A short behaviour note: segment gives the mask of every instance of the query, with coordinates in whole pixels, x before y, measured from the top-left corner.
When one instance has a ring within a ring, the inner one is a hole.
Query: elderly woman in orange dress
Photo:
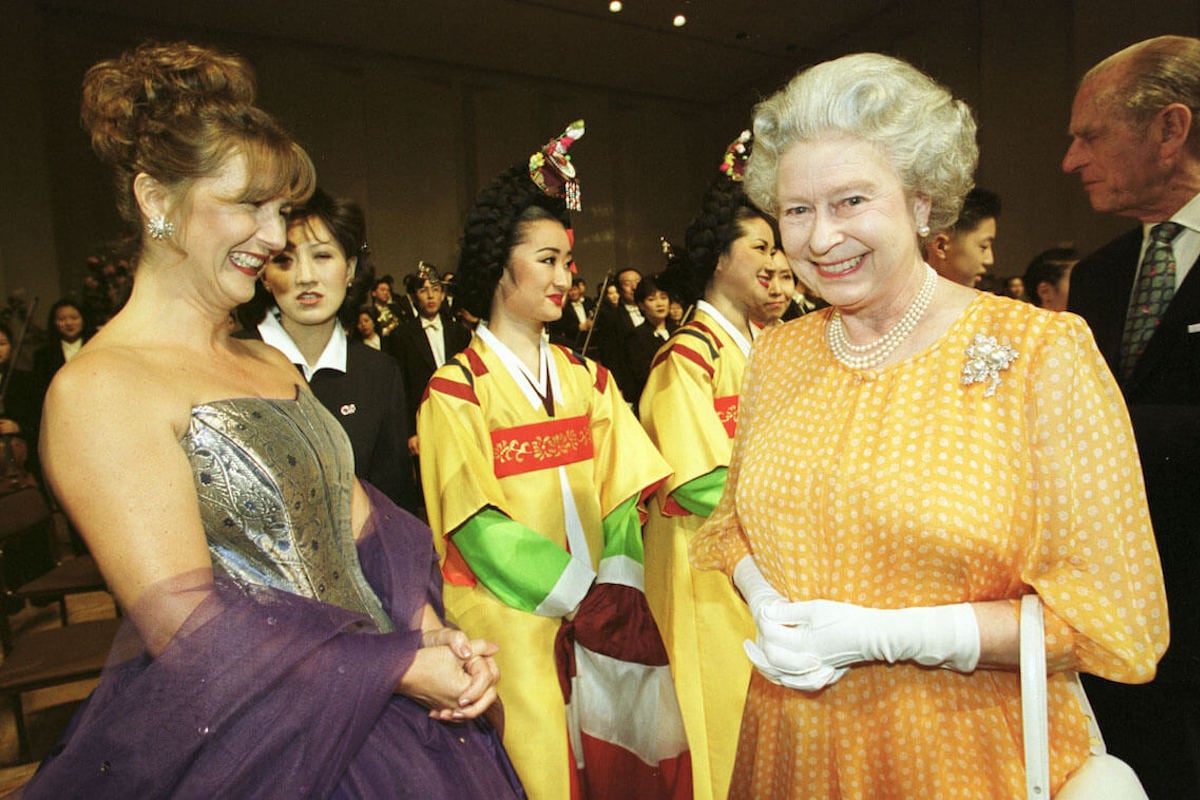
[[[755,110],[755,147],[746,178],[750,197],[778,216],[784,248],[801,281],[830,303],[830,308],[765,332],[756,342],[743,384],[738,431],[723,498],[691,545],[694,564],[730,573],[749,606],[758,636],[744,645],[754,664],[730,796],[785,798],[1023,797],[1017,610],[1021,596],[1036,592],[1044,607],[1049,684],[1050,768],[1054,791],[1089,755],[1088,727],[1065,672],[1084,671],[1127,683],[1149,680],[1168,641],[1168,625],[1161,576],[1129,421],[1118,390],[1083,321],[1059,314],[941,280],[921,258],[920,239],[955,219],[977,162],[970,109],[912,66],[885,56],[861,53],[812,67]]]

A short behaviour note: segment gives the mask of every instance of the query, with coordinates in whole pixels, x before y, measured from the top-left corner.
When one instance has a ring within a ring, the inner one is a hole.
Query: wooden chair
[[[64,626],[68,624],[66,599],[69,595],[101,591],[107,591],[107,586],[91,554],[84,554],[61,562],[41,576],[13,590],[13,595],[39,605],[55,602],[59,607],[61,622]]]
[[[31,756],[22,703],[22,694],[33,690],[80,681],[98,676],[103,668],[112,642],[121,623],[118,618],[78,623],[55,628],[15,633],[7,613],[0,613],[0,645],[3,651],[3,661],[0,665],[0,695],[11,696],[17,735],[20,760],[25,761]],[[52,523],[49,510],[39,492],[31,489],[0,496],[0,595],[7,596],[14,593],[4,583],[3,561],[5,544],[28,535],[51,535]]]

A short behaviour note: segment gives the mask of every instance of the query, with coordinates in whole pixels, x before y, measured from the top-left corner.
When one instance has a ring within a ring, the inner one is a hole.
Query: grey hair
[[[1101,73],[1120,68],[1121,74],[1111,98],[1134,122],[1144,125],[1161,109],[1173,103],[1182,103],[1190,109],[1194,120],[1200,117],[1200,39],[1184,36],[1166,35],[1138,42],[1104,59],[1085,74],[1080,86]],[[1194,121],[1189,136],[1189,142],[1194,145],[1200,140],[1199,127]]]
[[[926,197],[931,203],[930,229],[946,229],[957,220],[964,196],[973,187],[973,176],[978,160],[975,123],[969,107],[936,82],[906,62],[877,53],[861,53],[818,64],[799,73],[782,90],[756,106],[753,119],[754,147],[745,176],[746,191],[758,206],[778,215],[775,193],[780,158],[792,145],[829,136],[844,135],[859,138],[879,147],[895,171],[908,195]]]

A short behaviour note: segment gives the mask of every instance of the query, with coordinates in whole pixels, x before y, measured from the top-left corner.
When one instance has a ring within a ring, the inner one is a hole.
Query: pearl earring
[[[926,224],[920,224],[917,229],[918,236],[922,238],[928,237],[931,231],[930,227]]]

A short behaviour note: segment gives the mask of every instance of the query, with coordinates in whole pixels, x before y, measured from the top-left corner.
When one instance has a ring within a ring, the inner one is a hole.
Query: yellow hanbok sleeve
[[[606,517],[632,497],[637,497],[638,509],[660,484],[670,477],[671,471],[625,402],[611,376],[604,367],[589,360],[585,370],[573,363],[569,368],[575,381],[588,380],[592,385],[576,390],[592,391],[591,426],[593,439],[595,484],[598,491],[602,518]]]
[[[481,408],[465,371],[456,361],[452,360],[435,372],[418,411],[417,422],[418,440],[421,444],[420,469],[429,522],[439,554],[445,555],[444,537],[459,529],[466,521],[484,508],[493,507],[511,517],[503,490],[494,474],[491,455],[485,444],[490,442],[490,434]]]
[[[744,443],[754,435],[756,405],[763,388],[764,375],[768,381],[772,373],[771,360],[777,357],[771,344],[779,340],[778,332],[784,330],[787,326],[779,326],[761,335],[750,352],[741,388],[738,424],[724,490],[720,501],[708,519],[692,539],[689,548],[691,563],[697,569],[720,570],[731,576],[735,566],[744,556],[752,554],[749,542],[743,530],[737,513],[736,500],[738,476]]]
[[[677,333],[656,357],[640,401],[640,414],[643,427],[675,473],[659,490],[659,506],[665,509],[668,496],[684,484],[729,464],[732,446],[729,431],[713,404],[716,396],[714,353],[712,345],[699,336]],[[730,425],[736,424],[736,415]]]
[[[1168,643],[1168,618],[1161,568],[1152,530],[1134,436],[1120,392],[1082,318],[1063,313],[1050,323],[1031,361],[1026,405],[1036,506],[1034,532],[1021,578],[1038,592],[1046,607],[1047,657],[1051,670],[1076,669],[1116,681],[1137,683],[1151,680]]]

